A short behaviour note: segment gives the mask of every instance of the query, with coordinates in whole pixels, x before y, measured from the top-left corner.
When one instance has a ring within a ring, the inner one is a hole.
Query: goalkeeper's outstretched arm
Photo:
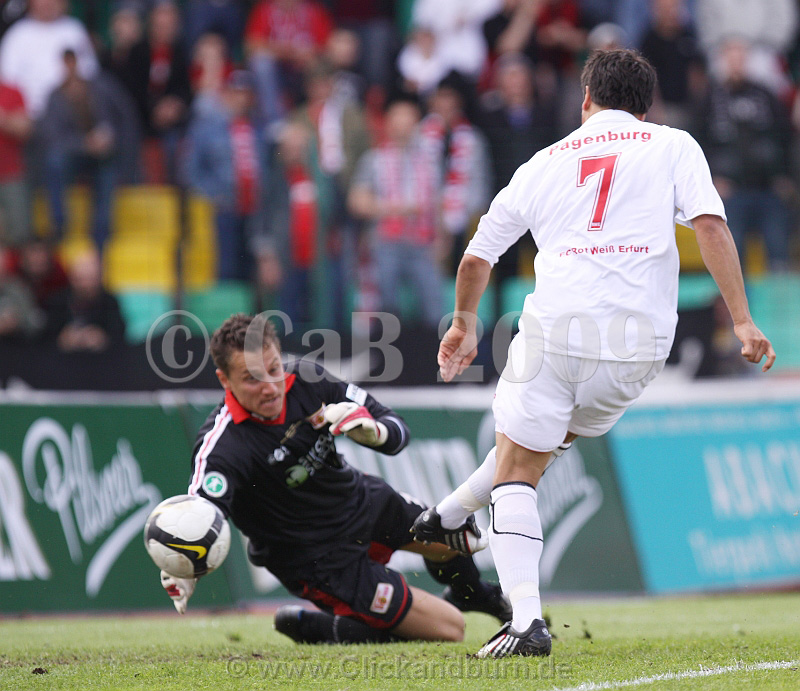
[[[174,577],[162,570],[160,573],[160,578],[162,586],[172,600],[175,607],[179,614],[185,614],[189,598],[192,596],[198,579],[194,578],[187,579]]]

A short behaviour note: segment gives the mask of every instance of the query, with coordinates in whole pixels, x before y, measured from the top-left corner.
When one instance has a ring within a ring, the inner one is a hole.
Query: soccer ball
[[[157,566],[172,576],[179,578],[196,578],[211,572],[220,566],[226,558],[230,545],[230,528],[221,511],[210,501],[200,496],[179,495],[163,500],[152,512],[145,523],[144,540],[146,549]]]

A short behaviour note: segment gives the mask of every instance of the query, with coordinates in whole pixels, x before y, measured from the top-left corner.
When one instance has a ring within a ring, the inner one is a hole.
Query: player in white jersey
[[[687,132],[644,122],[657,80],[652,66],[634,50],[595,51],[583,70],[582,126],[563,140],[543,150],[518,169],[508,186],[497,195],[463,257],[457,276],[455,317],[440,346],[438,361],[445,382],[464,371],[476,356],[476,310],[497,259],[530,228],[537,245],[535,291],[526,297],[518,335],[513,339],[495,397],[496,445],[482,465],[457,491],[419,517],[413,530],[418,541],[447,541],[471,512],[490,503],[492,519],[488,535],[501,584],[512,603],[515,617],[479,650],[478,657],[550,654],[551,640],[541,614],[538,567],[543,545],[535,487],[548,464],[578,436],[598,436],[607,432],[662,368],[672,345],[677,317],[679,259],[675,239],[675,220],[694,227],[703,258],[730,311],[745,359],[769,369],[776,358],[772,346],[751,319],[736,249],[726,222],[723,204],[712,183],[708,165],[698,144]]]

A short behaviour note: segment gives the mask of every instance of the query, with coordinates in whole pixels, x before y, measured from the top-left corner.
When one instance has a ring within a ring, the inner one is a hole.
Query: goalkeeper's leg
[[[421,554],[425,560],[425,565],[429,573],[437,582],[447,586],[442,594],[442,598],[463,612],[472,611],[487,613],[505,622],[511,619],[512,611],[510,603],[503,593],[500,586],[481,580],[480,574],[472,556],[456,553],[439,543],[424,544],[412,542],[400,549]]]
[[[343,644],[366,643],[383,643],[399,640],[387,630],[375,628],[353,618],[336,615],[321,611],[306,610],[301,605],[287,605],[280,608],[275,615],[275,629],[298,643],[334,643]]]
[[[275,621],[276,629],[297,641],[311,643],[328,642],[332,643],[387,642],[396,637],[407,639],[459,641],[463,638],[464,620],[458,609],[451,604],[422,590],[408,586],[403,575],[370,557],[366,550],[346,564],[332,563],[328,570],[320,560],[307,570],[299,566],[294,572],[294,576],[281,579],[285,586],[296,595],[315,603],[322,612],[309,612],[297,607],[281,609]],[[447,550],[443,545],[437,545],[440,550]]]

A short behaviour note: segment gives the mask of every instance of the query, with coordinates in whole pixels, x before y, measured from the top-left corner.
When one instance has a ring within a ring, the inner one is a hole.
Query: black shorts
[[[313,564],[296,569],[293,576],[286,578],[276,574],[293,594],[313,602],[322,610],[333,614],[355,618],[375,628],[388,629],[400,623],[411,607],[412,596],[404,577],[386,566],[393,552],[412,541],[410,529],[414,521],[425,507],[411,498],[400,494],[380,478],[365,475],[367,490],[366,507],[369,514],[369,534],[336,545],[337,556],[348,555],[346,567],[327,568],[324,558]]]

